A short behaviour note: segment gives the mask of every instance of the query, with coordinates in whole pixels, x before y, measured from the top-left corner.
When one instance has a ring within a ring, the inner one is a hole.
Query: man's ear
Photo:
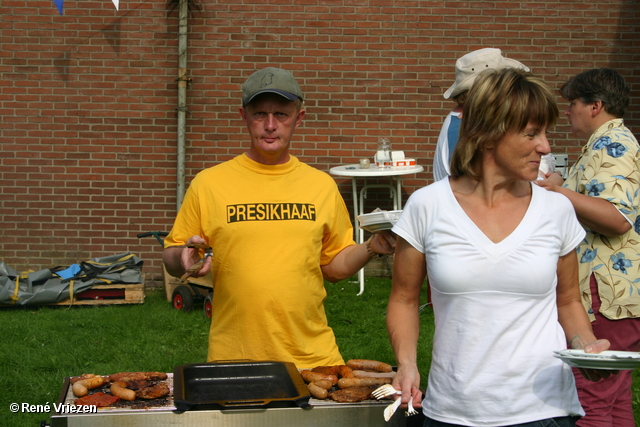
[[[247,123],[246,112],[245,107],[239,107],[239,113],[242,119],[245,123]]]
[[[295,123],[295,128],[296,128],[301,124],[302,120],[306,113],[305,109],[303,108],[298,111]]]
[[[596,117],[597,116],[603,111],[604,111],[604,106],[602,102],[598,100],[591,104],[591,113],[592,117]]]

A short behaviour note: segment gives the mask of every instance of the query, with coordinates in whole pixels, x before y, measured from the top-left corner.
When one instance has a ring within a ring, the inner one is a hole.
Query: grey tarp
[[[142,260],[131,253],[125,253],[83,261],[80,265],[80,271],[73,278],[63,279],[54,273],[62,269],[59,267],[26,273],[19,272],[8,266],[4,262],[0,262],[0,304],[9,305],[35,305],[59,302],[70,298],[70,289],[74,296],[98,284],[137,283],[142,283]]]

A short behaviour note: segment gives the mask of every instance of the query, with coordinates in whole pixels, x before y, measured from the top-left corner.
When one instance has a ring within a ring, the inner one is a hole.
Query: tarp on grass
[[[39,271],[19,272],[8,266],[5,262],[0,262],[0,305],[37,305],[54,303],[66,300],[96,285],[105,284],[133,284],[142,283],[142,269],[143,261],[132,253],[125,253],[96,258],[66,267],[56,267]]]

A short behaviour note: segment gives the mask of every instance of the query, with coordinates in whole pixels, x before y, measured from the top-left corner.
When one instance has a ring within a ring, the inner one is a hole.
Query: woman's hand
[[[420,376],[416,365],[407,366],[401,365],[399,367],[392,383],[395,389],[402,391],[401,397],[401,408],[406,409],[408,405],[409,400],[411,400],[413,407],[421,407],[422,396],[422,392],[419,388]]]
[[[619,373],[618,371],[606,370],[602,370],[582,368],[578,368],[579,372],[581,373],[584,378],[590,381],[596,382],[602,379],[608,378],[610,375]],[[610,342],[605,339],[600,339],[584,346],[584,351],[587,353],[594,353],[596,354],[609,349],[610,347]]]

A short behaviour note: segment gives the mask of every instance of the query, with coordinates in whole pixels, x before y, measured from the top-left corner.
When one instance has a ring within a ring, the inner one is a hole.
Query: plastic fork
[[[387,384],[378,388],[371,393],[377,399],[381,399],[395,394],[400,395],[403,393],[399,390],[396,390],[392,385]],[[411,399],[410,401],[409,399],[408,406],[406,413],[406,416],[412,416],[417,414],[419,412],[413,407]],[[401,399],[397,399],[395,403]]]
[[[379,400],[380,399],[396,394],[400,395],[401,391],[400,390],[396,390],[391,384],[386,384],[379,387],[372,392],[372,396]]]
[[[415,410],[412,404],[412,400],[411,398],[408,402],[408,407],[406,412],[406,416],[412,416],[417,414],[419,412]],[[397,400],[401,400],[400,398]]]

